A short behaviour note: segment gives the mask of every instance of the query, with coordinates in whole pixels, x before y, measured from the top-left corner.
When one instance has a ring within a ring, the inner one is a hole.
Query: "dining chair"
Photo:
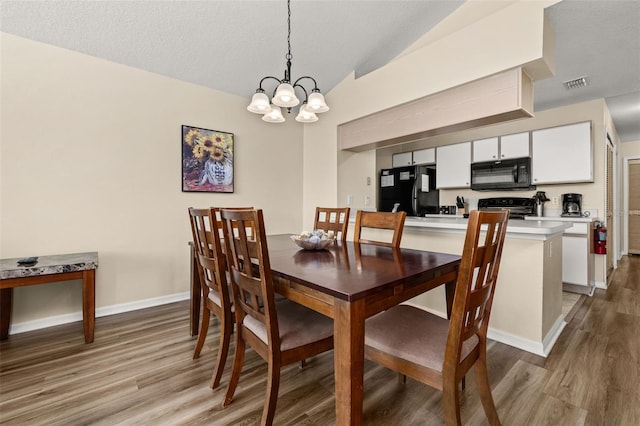
[[[319,229],[326,231],[333,231],[336,237],[336,242],[339,238],[344,243],[347,237],[350,209],[349,207],[343,208],[334,208],[316,207],[314,223],[314,230]]]
[[[358,210],[356,214],[356,220],[354,232],[354,243],[362,243],[373,244],[391,247],[399,247],[402,236],[404,224],[406,216],[406,212],[373,212]],[[370,229],[388,230],[392,231],[390,241],[385,241],[375,240],[368,238],[362,238],[363,233],[363,229]]]
[[[365,357],[381,365],[422,382],[443,392],[444,416],[447,425],[461,425],[459,391],[458,385],[471,367],[475,365],[478,391],[486,415],[491,425],[500,425],[488,380],[486,347],[487,330],[508,220],[508,212],[504,210],[499,212],[480,212],[476,210],[470,214],[457,281],[450,321],[410,305],[398,305],[367,320],[365,327]]]
[[[203,314],[193,359],[198,359],[206,338],[212,313],[220,320],[220,331],[218,353],[215,367],[212,376],[211,387],[216,388],[220,381],[228,353],[234,321],[232,314],[232,304],[227,277],[225,260],[222,250],[219,223],[216,219],[216,212],[214,208],[198,209],[190,207],[189,211],[194,247],[198,261],[197,267],[201,285],[201,292]]]
[[[261,425],[271,425],[274,418],[280,379],[280,370],[282,366],[300,361],[333,348],[333,320],[287,299],[276,302],[262,210],[240,211],[222,209],[221,216],[223,224],[224,238],[233,291],[237,331],[235,353],[232,374],[222,406],[227,407],[232,401],[240,378],[247,343],[268,363],[267,392],[261,419]],[[255,239],[248,239],[245,229],[251,225],[255,227]],[[233,235],[234,229],[238,231],[236,236]]]

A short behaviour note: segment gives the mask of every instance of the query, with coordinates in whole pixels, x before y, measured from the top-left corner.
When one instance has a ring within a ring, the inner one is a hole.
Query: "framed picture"
[[[234,193],[234,137],[233,133],[218,131],[183,125],[182,130],[182,192],[211,192]]]

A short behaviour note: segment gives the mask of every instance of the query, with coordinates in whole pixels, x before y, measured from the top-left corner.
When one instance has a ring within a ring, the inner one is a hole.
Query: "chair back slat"
[[[199,209],[193,208],[189,208],[190,221],[194,247],[198,261],[197,269],[201,279],[200,282],[206,284],[202,287],[204,298],[208,297],[209,291],[216,291],[223,303],[230,303],[230,299],[225,272],[226,267],[219,235],[219,224],[215,219],[215,213],[214,208]]]
[[[241,325],[247,315],[263,323],[267,332],[268,344],[275,344],[279,347],[279,338],[273,281],[271,273],[263,215],[261,210],[228,210],[223,208],[220,213],[221,219],[223,224],[224,238],[231,276],[234,300],[237,305],[236,312],[236,323]],[[251,235],[249,230],[253,230],[255,234]]]
[[[472,211],[470,215],[457,282],[451,317],[451,324],[447,344],[447,352],[454,351],[458,363],[462,361],[460,356],[464,342],[477,334],[486,338],[487,329],[505,236],[508,219],[508,211],[504,210],[500,212],[484,212]],[[450,353],[444,357],[450,359]]]
[[[406,212],[370,212],[358,210],[356,214],[356,220],[354,232],[354,242],[358,243],[373,244],[390,247],[399,247],[402,236],[404,224],[406,216]],[[391,235],[390,241],[382,241],[377,239],[367,238],[363,238],[363,229],[367,228],[381,230],[389,230]]]
[[[350,208],[334,208],[316,207],[314,223],[314,230],[318,229],[326,231],[333,231],[335,234],[336,240],[346,241],[349,221]]]

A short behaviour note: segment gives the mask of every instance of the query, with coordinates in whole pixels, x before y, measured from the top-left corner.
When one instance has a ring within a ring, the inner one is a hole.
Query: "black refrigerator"
[[[405,211],[408,216],[423,216],[427,214],[439,214],[439,192],[436,188],[436,171],[435,166],[408,166],[389,169],[382,169],[380,173],[378,207],[378,211],[393,211],[396,205],[395,211]]]

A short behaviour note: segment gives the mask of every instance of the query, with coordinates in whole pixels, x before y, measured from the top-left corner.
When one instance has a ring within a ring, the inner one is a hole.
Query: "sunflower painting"
[[[219,192],[232,193],[234,190],[233,157],[234,134],[230,133],[182,125],[182,192]]]

